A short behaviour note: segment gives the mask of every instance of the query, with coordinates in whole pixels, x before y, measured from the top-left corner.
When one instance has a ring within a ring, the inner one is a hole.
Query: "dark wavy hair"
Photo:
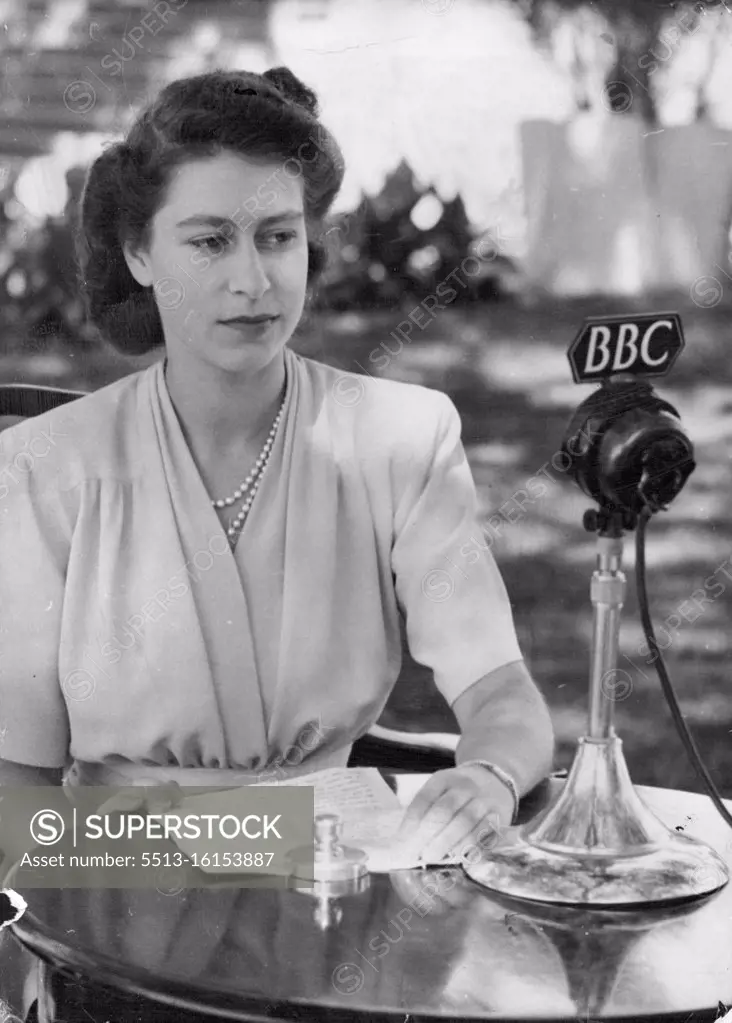
[[[260,75],[248,72],[216,70],[169,83],[135,121],[125,140],[109,145],[90,167],[83,187],[75,235],[80,287],[90,321],[115,348],[128,354],[141,354],[164,342],[162,326],[152,288],[140,286],[131,274],[124,258],[122,241],[145,247],[149,242],[152,218],[164,202],[172,170],[189,160],[231,151],[250,157],[280,161],[286,174],[289,161],[302,173],[308,241],[308,284],[311,288],[325,267],[326,249],[323,240],[324,219],[341,186],[344,172],[343,156],[334,138],[318,120],[318,97],[286,67],[276,67]]]

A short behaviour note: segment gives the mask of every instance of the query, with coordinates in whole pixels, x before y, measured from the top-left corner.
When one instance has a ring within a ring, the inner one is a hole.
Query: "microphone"
[[[731,824],[732,819],[701,760],[678,705],[653,630],[645,584],[645,526],[653,513],[665,509],[681,490],[695,467],[693,446],[683,430],[676,408],[655,394],[644,377],[665,375],[684,345],[679,315],[650,314],[641,316],[588,318],[567,352],[576,383],[602,381],[602,385],[579,405],[567,426],[561,447],[569,476],[600,507],[584,512],[584,529],[598,534],[596,565],[590,584],[593,618],[590,660],[590,697],[587,734],[580,739],[566,783],[549,806],[478,862],[462,865],[472,880],[514,898],[561,904],[631,907],[699,898],[723,886],[730,876],[724,861],[710,846],[666,826],[637,795],[631,780],[615,725],[615,682],[629,675],[617,667],[621,618],[627,581],[622,570],[623,530],[636,530],[636,575],[642,626],[670,709],[690,758],[722,816]]]
[[[671,404],[658,396],[646,380],[608,378],[601,387],[580,404],[567,427],[561,449],[568,457],[568,473],[585,493],[599,503],[603,511],[622,514],[624,528],[633,529],[640,513],[645,509],[652,513],[665,509],[681,490],[696,466],[693,447],[681,424],[678,412]]]

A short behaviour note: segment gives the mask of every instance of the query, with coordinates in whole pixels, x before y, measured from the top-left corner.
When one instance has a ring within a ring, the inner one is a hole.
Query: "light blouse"
[[[413,658],[433,670],[435,683],[449,704],[482,676],[521,657],[505,587],[489,549],[468,564],[459,551],[479,531],[475,488],[461,439],[460,417],[447,395],[422,386],[344,373],[286,349],[286,405],[270,458],[236,549],[233,553],[186,442],[166,385],[162,361],[61,408],[16,425],[0,436],[0,758],[43,767],[70,766],[83,780],[106,785],[141,770],[157,780],[163,772],[199,783],[190,769],[259,773],[284,760],[301,771],[346,764],[351,746],[381,715],[401,667],[400,616]]]

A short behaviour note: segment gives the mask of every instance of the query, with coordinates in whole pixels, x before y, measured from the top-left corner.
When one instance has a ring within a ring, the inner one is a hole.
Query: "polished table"
[[[29,908],[11,930],[40,959],[38,1019],[42,1022],[91,1020],[113,1023],[182,1022],[205,1019],[356,1021],[518,1019],[715,1020],[732,1006],[732,883],[701,902],[631,911],[590,910],[514,901],[481,888],[458,867],[373,874],[367,891],[331,902],[326,920],[311,893],[282,889],[91,890],[57,889],[22,891]],[[666,823],[709,841],[732,866],[732,833],[706,796],[638,786],[639,794]],[[384,774],[405,805],[428,776]],[[563,783],[553,780],[521,806],[524,820],[537,812]]]

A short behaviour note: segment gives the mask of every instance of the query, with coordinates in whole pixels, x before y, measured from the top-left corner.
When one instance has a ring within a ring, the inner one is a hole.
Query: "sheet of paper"
[[[403,817],[404,807],[376,768],[331,768],[296,777],[257,784],[283,786],[313,786],[315,814],[332,813],[337,815],[341,822],[341,840],[343,844],[356,846],[366,852],[368,868],[373,872],[388,872],[392,870],[409,869],[422,864],[415,851],[396,842],[396,837]],[[206,801],[206,812],[212,812],[211,795],[185,798],[179,809],[183,812],[196,812],[197,800]],[[226,790],[216,793],[216,811],[222,814],[228,813]],[[217,873],[216,868],[208,867],[206,873]],[[176,842],[185,852],[185,841]]]
[[[369,871],[386,872],[399,869],[409,869],[419,865],[418,857],[408,849],[399,846],[395,840],[403,817],[404,809],[396,795],[376,768],[332,768],[291,779],[274,783],[288,785],[313,785],[315,813],[335,813],[341,821],[341,840],[343,844],[356,846],[366,852]]]
[[[314,786],[315,813],[337,813],[345,822],[346,816],[356,821],[361,813],[400,809],[400,801],[376,768],[330,768],[275,782],[258,783],[264,785],[272,784],[280,786]]]

